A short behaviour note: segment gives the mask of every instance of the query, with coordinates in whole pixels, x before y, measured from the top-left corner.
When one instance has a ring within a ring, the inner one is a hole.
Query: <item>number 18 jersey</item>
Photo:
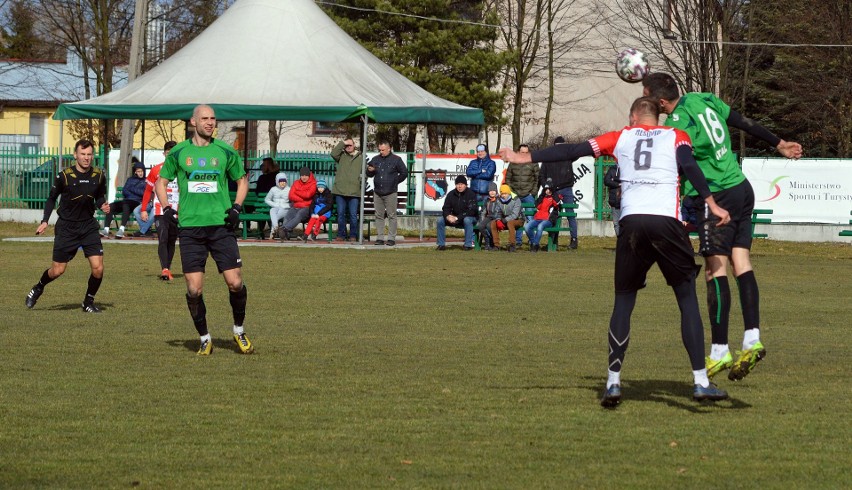
[[[621,218],[635,214],[657,215],[671,217],[681,221],[680,206],[680,184],[675,150],[681,145],[692,145],[686,132],[673,128],[640,125],[625,128],[620,131],[607,133],[589,140],[596,156],[609,155],[616,159],[619,169],[621,184]]]

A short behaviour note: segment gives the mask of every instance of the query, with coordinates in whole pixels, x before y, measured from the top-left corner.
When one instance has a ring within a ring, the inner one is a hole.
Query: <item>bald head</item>
[[[215,113],[213,108],[208,105],[199,105],[195,107],[190,123],[196,130],[196,137],[208,142],[211,140],[217,124]],[[200,141],[195,142],[200,144]]]

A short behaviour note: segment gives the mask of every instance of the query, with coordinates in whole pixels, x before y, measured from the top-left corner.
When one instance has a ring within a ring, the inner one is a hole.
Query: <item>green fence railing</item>
[[[22,153],[16,147],[0,147],[0,207],[9,208],[22,208],[39,209],[43,208],[55,175],[61,170],[74,164],[73,150],[66,150],[60,162],[60,151],[56,148],[43,148],[34,152]],[[103,148],[99,148],[95,155],[94,166],[102,166]]]

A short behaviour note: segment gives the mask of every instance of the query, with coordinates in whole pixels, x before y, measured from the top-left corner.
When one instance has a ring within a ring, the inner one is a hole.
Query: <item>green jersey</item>
[[[217,139],[212,139],[208,146],[195,146],[190,139],[180,143],[171,150],[160,171],[160,177],[170,180],[177,178],[179,193],[179,226],[184,227],[196,227],[224,225],[226,212],[232,205],[228,188],[228,180],[237,180],[245,175],[242,159],[233,147]]]
[[[746,179],[739,165],[737,155],[733,152],[727,122],[731,108],[712,93],[687,93],[682,96],[675,108],[666,120],[665,125],[680,129],[688,133],[692,141],[694,156],[705,177],[712,192],[717,192],[738,185]],[[699,194],[688,180],[684,185],[684,195],[694,196]]]

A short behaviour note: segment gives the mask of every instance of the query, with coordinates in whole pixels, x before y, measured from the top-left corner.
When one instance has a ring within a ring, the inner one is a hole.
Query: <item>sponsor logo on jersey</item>
[[[192,166],[192,157],[188,157],[187,156],[185,165],[188,166]]]
[[[199,162],[198,163],[200,167],[205,167],[207,163],[207,159],[205,158],[199,158]]]
[[[219,159],[214,157],[215,158],[211,158],[211,165],[215,167],[218,166],[219,162]]]

